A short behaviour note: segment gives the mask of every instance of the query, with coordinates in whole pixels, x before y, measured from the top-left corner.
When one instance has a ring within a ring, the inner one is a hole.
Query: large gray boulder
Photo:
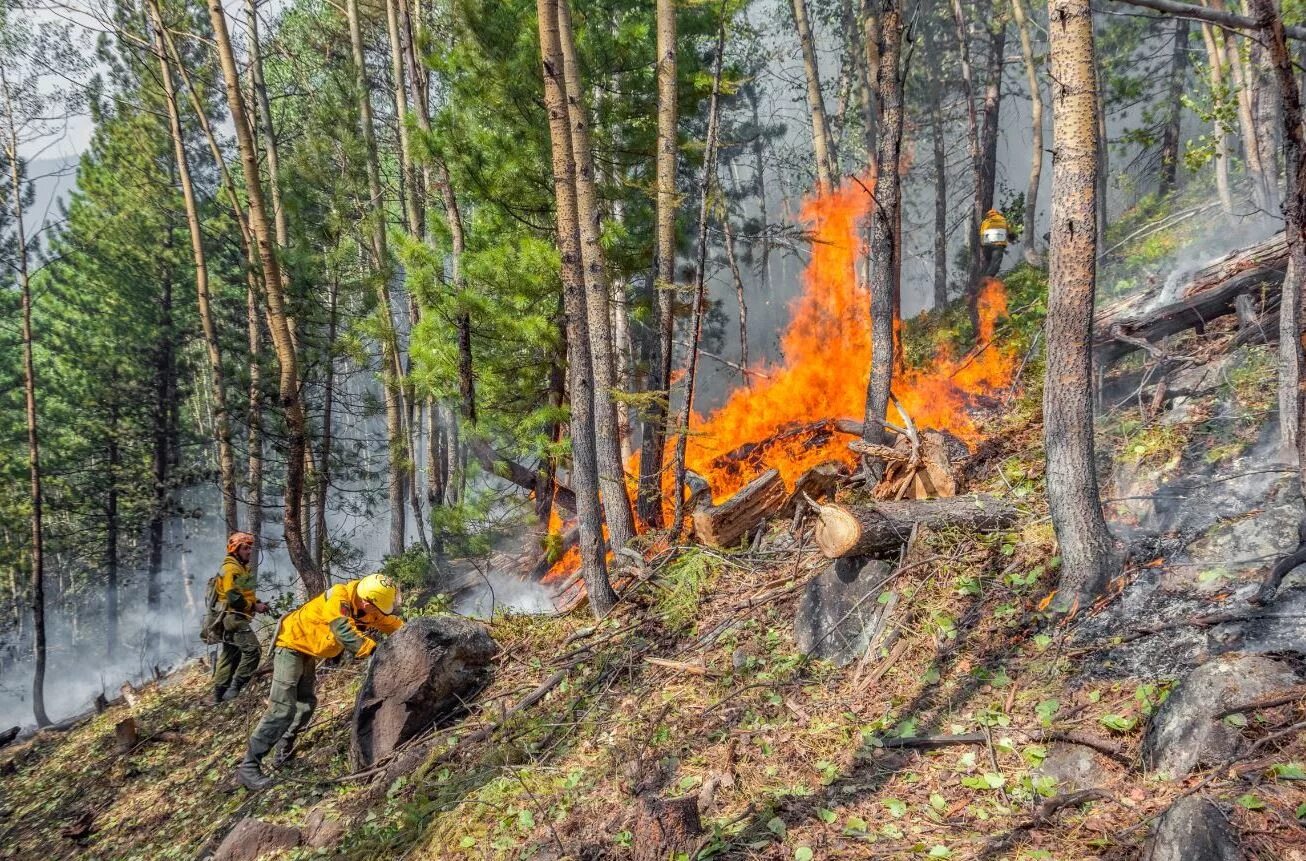
[[[294,848],[300,845],[301,835],[298,829],[266,822],[250,817],[245,817],[226,836],[212,856],[212,861],[254,861],[277,851]]]
[[[1227,818],[1215,803],[1201,796],[1187,796],[1174,803],[1160,818],[1145,852],[1144,861],[1240,861],[1242,855],[1235,836],[1229,827]]]
[[[860,657],[867,649],[883,609],[878,599],[881,588],[892,572],[891,566],[883,561],[848,558],[836,560],[808,583],[798,606],[795,622],[795,638],[800,649],[806,654],[843,666]]]
[[[379,645],[369,663],[366,678],[357,696],[351,729],[351,752],[356,768],[366,768],[391,753],[395,748],[428,729],[460,714],[467,703],[487,684],[493,671],[492,660],[500,649],[482,624],[457,617],[423,618],[414,619]]]
[[[1262,656],[1221,657],[1202,665],[1188,674],[1152,718],[1144,743],[1144,760],[1152,770],[1169,774],[1173,778],[1182,777],[1198,767],[1216,765],[1237,754],[1243,741],[1238,727],[1217,716],[1227,709],[1296,684],[1297,676],[1288,665]]]

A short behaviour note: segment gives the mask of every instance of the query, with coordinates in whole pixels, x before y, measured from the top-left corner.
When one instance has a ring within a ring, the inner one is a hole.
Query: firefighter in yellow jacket
[[[253,535],[243,532],[237,532],[230,535],[227,545],[227,554],[214,584],[214,595],[210,596],[211,605],[220,610],[221,650],[215,666],[213,698],[215,703],[234,699],[246,685],[259,665],[261,646],[251,627],[253,614],[267,611],[267,605],[257,599],[255,593],[255,579],[250,566],[254,543]]]
[[[376,573],[359,579],[335,585],[282,619],[275,642],[269,707],[251,737],[244,757],[235,774],[237,782],[251,789],[263,789],[272,782],[261,771],[261,761],[275,748],[274,761],[279,766],[293,755],[296,738],[306,728],[316,706],[315,675],[316,663],[347,652],[355,658],[365,658],[377,646],[370,633],[392,634],[404,624],[396,614],[399,589],[390,577]]]

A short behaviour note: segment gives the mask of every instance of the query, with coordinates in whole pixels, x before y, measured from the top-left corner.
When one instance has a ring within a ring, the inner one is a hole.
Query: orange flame
[[[852,465],[856,459],[847,447],[848,437],[820,419],[863,418],[871,353],[868,291],[856,278],[855,264],[866,251],[859,226],[869,213],[872,199],[865,185],[874,186],[873,178],[808,197],[800,215],[811,231],[811,257],[802,276],[803,290],[791,304],[791,321],[780,342],[784,360],[777,366],[758,368],[767,375],[735,390],[722,406],[706,417],[692,414],[686,466],[706,478],[717,502],[725,499],[769,467],[779,470],[788,487],[809,468],[831,459]],[[987,279],[980,290],[978,348],[959,358],[944,348],[925,368],[910,368],[895,376],[892,390],[917,427],[948,431],[973,444],[980,435],[969,412],[984,395],[1009,385],[1014,368],[1012,352],[992,343],[998,318],[1007,314],[1005,288],[999,280]],[[666,451],[665,508],[669,520],[673,490],[670,465],[675,441],[669,438]],[[576,559],[569,553],[554,566],[546,580],[575,569]],[[767,444],[750,450],[760,440]],[[902,421],[891,413],[889,421]]]

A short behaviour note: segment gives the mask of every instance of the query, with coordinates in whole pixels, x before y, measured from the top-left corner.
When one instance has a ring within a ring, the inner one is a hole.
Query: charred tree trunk
[[[1178,188],[1178,170],[1181,157],[1183,105],[1182,99],[1187,79],[1188,62],[1187,53],[1189,37],[1189,21],[1185,18],[1175,18],[1168,96],[1168,114],[1162,134],[1161,150],[1160,181],[1159,189],[1162,194],[1167,194]]]
[[[712,91],[710,96],[698,216],[699,220],[695,275],[694,305],[692,315],[691,338],[685,376],[685,394],[678,425],[678,433],[674,457],[673,520],[671,527],[674,534],[679,535],[683,525],[687,441],[695,391],[699,351],[706,300],[706,277],[709,212],[713,189],[717,181],[717,158],[720,91],[726,28],[724,14],[719,24],[714,58]]]
[[[635,537],[635,526],[626,487],[617,410],[613,394],[617,386],[610,318],[610,287],[601,243],[601,224],[588,112],[582,100],[580,73],[568,0],[558,0],[558,21],[575,169],[577,213],[594,381],[595,418],[594,427],[599,474],[599,484],[610,546],[619,550]]]
[[[583,571],[591,607],[596,617],[605,617],[617,601],[608,579],[601,528],[602,522],[594,432],[594,393],[583,275],[580,255],[578,218],[575,189],[575,167],[570,134],[567,95],[558,20],[558,0],[537,0],[545,101],[549,118],[558,239],[561,260],[561,274],[567,319],[569,383],[571,406],[572,485],[577,497],[577,513]]]
[[[1031,131],[1032,135],[1030,169],[1025,198],[1023,221],[1023,244],[1025,248],[1024,256],[1031,265],[1041,266],[1043,259],[1036,227],[1038,196],[1042,173],[1044,107],[1041,87],[1032,46],[1031,28],[1025,12],[1023,0],[1012,0],[1013,14],[1020,38],[1022,59],[1025,67],[1027,83],[1031,98]]]
[[[1100,504],[1093,442],[1091,337],[1097,260],[1097,97],[1092,15],[1088,0],[1052,0],[1050,8],[1049,51],[1054,111],[1054,147],[1048,315],[1045,323],[1047,371],[1044,398],[1047,497],[1063,560],[1055,608],[1065,612],[1090,603],[1107,583],[1112,567],[1112,547]]]
[[[676,0],[657,0],[657,104],[656,213],[654,259],[654,287],[657,309],[657,334],[651,351],[649,393],[652,397],[647,408],[642,437],[637,512],[641,521],[652,528],[662,525],[662,477],[674,331],[675,291],[674,285],[677,141]]]
[[[1283,109],[1282,113],[1286,186],[1283,209],[1289,259],[1280,308],[1280,359],[1279,376],[1280,438],[1285,450],[1296,450],[1299,470],[1306,471],[1306,434],[1301,431],[1306,409],[1306,379],[1303,375],[1303,352],[1301,335],[1306,324],[1306,304],[1302,297],[1302,284],[1306,274],[1306,138],[1303,132],[1301,94],[1295,77],[1292,56],[1287,46],[1282,17],[1270,0],[1250,0],[1250,9],[1254,14],[1277,76]]]
[[[838,172],[834,156],[834,147],[825,110],[816,51],[809,18],[807,0],[792,0],[796,30],[802,55],[807,87],[807,99],[813,131],[813,144],[818,184],[822,192],[832,189]]]
[[[269,223],[259,175],[258,160],[232,49],[224,10],[220,0],[210,0],[208,7],[245,178],[250,230],[256,243],[263,276],[269,326],[279,362],[279,399],[285,414],[287,429],[287,459],[283,522],[287,551],[309,594],[322,592],[325,584],[314,563],[299,526],[304,487],[304,457],[307,446],[306,422],[299,386],[298,356],[291,335],[280,265]]]
[[[900,151],[903,129],[902,78],[900,58],[903,25],[898,0],[880,0],[878,12],[879,24],[878,67],[874,72],[878,111],[878,134],[876,158],[876,203],[871,210],[868,241],[871,350],[863,438],[870,443],[881,443],[884,438],[883,421],[887,414],[893,376],[895,347],[894,338],[895,298],[898,293],[900,274],[898,237],[901,231],[901,182],[899,170]]]

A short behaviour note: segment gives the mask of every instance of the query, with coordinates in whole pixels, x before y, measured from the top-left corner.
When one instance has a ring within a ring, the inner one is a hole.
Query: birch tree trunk
[[[608,579],[602,536],[602,515],[599,497],[597,456],[594,435],[594,395],[583,271],[581,262],[575,179],[575,164],[571,143],[568,104],[558,18],[558,0],[537,0],[545,103],[549,119],[558,240],[561,262],[561,275],[567,322],[568,366],[571,407],[572,488],[576,495],[580,553],[590,607],[597,618],[604,618],[617,601]]]
[[[1091,335],[1097,260],[1097,99],[1092,14],[1088,0],[1052,0],[1049,11],[1049,53],[1054,113],[1053,174],[1048,312],[1045,325],[1047,367],[1044,398],[1047,497],[1062,557],[1060,581],[1054,607],[1062,612],[1088,606],[1106,584],[1112,570],[1112,549],[1101,507],[1095,466],[1092,407]]]
[[[1023,241],[1025,258],[1031,265],[1041,266],[1043,260],[1036,223],[1037,215],[1037,202],[1042,173],[1044,108],[1041,87],[1033,51],[1030,24],[1026,16],[1023,0],[1012,0],[1013,14],[1020,38],[1022,59],[1025,67],[1027,83],[1031,98],[1031,153],[1023,219]]]
[[[594,381],[595,418],[594,425],[599,485],[610,546],[615,549],[623,548],[636,535],[621,455],[621,437],[615,400],[616,378],[612,332],[610,320],[610,288],[600,237],[600,214],[588,113],[581,96],[580,73],[568,0],[557,0],[558,20],[575,174],[578,227]]]
[[[880,0],[878,12],[878,66],[874,71],[877,102],[876,204],[870,214],[868,239],[871,349],[863,439],[874,444],[882,444],[894,368],[894,334],[895,298],[899,291],[900,271],[899,259],[901,224],[901,181],[899,167],[901,142],[903,133],[903,99],[900,55],[903,25],[899,0]]]
[[[813,130],[813,146],[819,187],[822,192],[832,189],[838,173],[832,137],[824,105],[817,56],[809,19],[807,0],[792,0],[792,4],[797,34],[802,54],[807,87],[807,97]]]
[[[677,73],[675,0],[656,0],[657,97],[656,214],[653,269],[657,311],[657,330],[650,357],[649,401],[642,433],[637,511],[640,521],[651,527],[662,526],[662,476],[674,332],[675,290],[674,282],[677,150]]]
[[[279,399],[285,414],[287,429],[287,448],[283,527],[288,554],[308,593],[312,595],[324,590],[324,582],[312,559],[299,526],[304,487],[304,457],[307,445],[306,421],[299,389],[298,359],[290,331],[280,265],[270,227],[258,169],[258,158],[246,110],[223,7],[220,0],[209,0],[208,7],[245,179],[250,230],[257,247],[266,297],[268,322],[279,364]]]

